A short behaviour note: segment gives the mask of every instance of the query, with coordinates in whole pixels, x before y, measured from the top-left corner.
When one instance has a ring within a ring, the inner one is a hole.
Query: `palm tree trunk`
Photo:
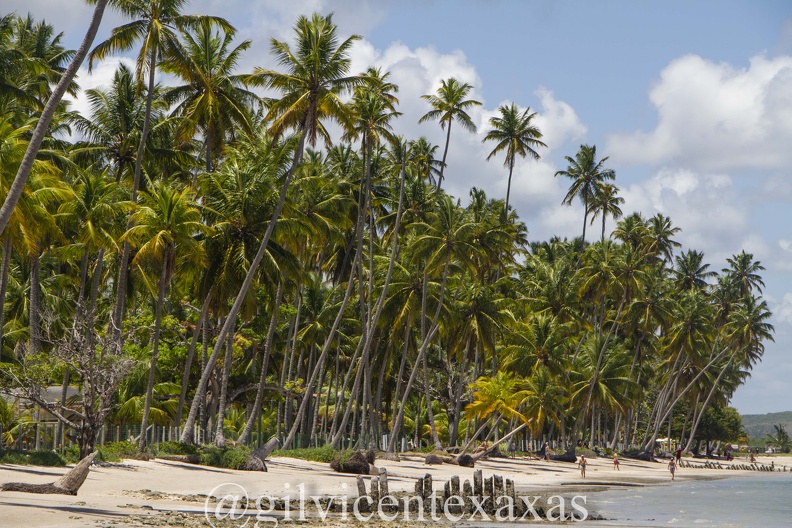
[[[510,200],[510,191],[512,179],[513,170],[514,166],[514,159],[512,158],[509,165],[509,171],[507,187],[507,192],[504,213],[505,218],[508,218],[508,212]]]
[[[259,416],[263,399],[265,383],[274,336],[277,325],[278,314],[283,292],[283,282],[281,281],[278,286],[266,340],[264,353],[256,396],[252,411],[246,422],[245,426],[237,441],[239,444],[246,445],[249,443],[256,417]]]
[[[12,184],[0,211],[0,234],[1,236],[22,194],[43,140],[46,136],[52,119],[61,100],[78,71],[92,44],[101,22],[105,8],[108,0],[97,0],[89,27],[81,44],[48,100],[42,112]]]
[[[136,203],[141,179],[142,165],[150,124],[155,85],[155,75],[157,64],[157,48],[152,45],[149,61],[149,72],[148,87],[143,127],[136,155],[131,202]],[[124,242],[119,272],[116,303],[113,314],[111,333],[118,349],[122,349],[123,341],[123,334],[122,329],[124,310],[127,292],[127,285],[131,248],[129,242]],[[131,220],[127,227],[128,230],[132,225]]]
[[[204,300],[192,337],[184,367],[182,377],[180,395],[179,400],[174,421],[177,427],[180,427],[183,410],[186,400],[192,363],[194,359],[198,337],[203,327],[206,323],[208,315],[209,306],[213,291],[212,287]]]
[[[0,270],[0,353],[2,353],[3,347],[5,302],[7,289],[11,257],[12,255],[12,243],[10,238],[7,236],[3,243],[3,259],[2,270]]]
[[[412,370],[411,375],[407,383],[402,401],[399,407],[399,412],[393,422],[390,439],[387,452],[394,452],[396,439],[401,429],[403,423],[405,407],[418,371],[423,362],[423,357],[427,350],[429,344],[433,339],[439,328],[438,321],[441,310],[442,309],[450,264],[450,252],[446,257],[438,302],[438,306],[435,313],[430,331],[425,336],[419,349],[417,358]]]
[[[143,452],[147,446],[147,432],[149,416],[153,395],[159,350],[159,342],[160,338],[162,313],[167,286],[168,266],[169,255],[170,251],[167,248],[163,256],[156,309],[155,313],[154,330],[152,338],[153,345],[153,349],[149,372],[147,387],[141,424],[141,430],[138,447],[139,452]]]
[[[730,359],[721,371],[713,384],[709,392],[707,397],[702,405],[701,410],[695,420],[691,428],[689,440],[684,450],[686,452],[688,452],[692,446],[693,440],[700,422],[705,410],[716,390],[721,379],[731,364],[731,360]]]
[[[219,448],[225,448],[226,446],[224,431],[224,426],[225,412],[227,403],[228,391],[228,384],[233,354],[233,331],[227,335],[227,344],[226,355],[224,361],[222,373],[215,434],[214,445]]]
[[[239,292],[232,306],[225,323],[221,329],[211,356],[199,382],[197,395],[205,391],[211,372],[211,367],[217,359],[223,346],[223,342],[228,334],[238,315],[239,311],[266,252],[275,225],[285,203],[287,192],[292,178],[301,160],[306,138],[307,123],[304,123],[300,133],[300,138],[292,165],[286,175],[279,199],[253,261],[252,261]],[[184,428],[180,437],[180,443],[193,443],[193,427],[197,414],[199,403],[194,399]]]
[[[93,350],[95,343],[95,323],[96,309],[98,298],[98,294],[102,276],[103,263],[105,250],[100,247],[94,271],[94,275],[91,288],[89,303],[86,319],[86,327],[88,335],[88,343],[89,349]]]
[[[38,249],[35,249],[31,261],[31,270],[29,300],[29,353],[33,355],[38,354],[41,350],[41,332],[40,309],[40,283],[39,279],[40,273],[40,255]]]
[[[446,166],[446,160],[450,142],[450,137],[452,120],[449,120],[447,133],[446,142],[444,149],[441,168],[439,173],[437,186],[436,193],[438,197],[441,189],[442,181],[444,177],[444,170]]]
[[[588,210],[588,197],[584,195],[584,218],[582,236],[582,242],[581,246],[585,248],[585,239],[586,229]]]

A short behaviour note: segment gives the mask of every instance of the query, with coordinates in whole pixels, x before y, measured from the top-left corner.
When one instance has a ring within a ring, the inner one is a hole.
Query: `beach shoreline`
[[[268,461],[269,472],[250,472],[214,468],[158,459],[148,461],[126,460],[120,464],[107,464],[93,467],[77,496],[41,495],[12,492],[0,492],[0,525],[27,528],[94,526],[210,526],[203,514],[208,507],[212,512],[218,502],[206,496],[221,496],[233,485],[254,500],[260,497],[288,498],[296,502],[302,492],[309,507],[312,497],[348,497],[350,501],[358,496],[356,476],[333,472],[327,464],[280,457]],[[481,470],[485,478],[496,474],[512,480],[517,496],[539,497],[538,505],[545,503],[550,496],[585,496],[609,490],[672,484],[666,464],[622,459],[619,472],[614,469],[611,459],[599,458],[590,460],[586,479],[582,478],[576,464],[532,459],[511,459],[495,458],[478,462],[475,469],[446,464],[437,466],[424,464],[422,454],[401,456],[401,461],[376,460],[375,466],[387,469],[390,492],[397,494],[413,493],[416,479],[431,474],[435,490],[442,492],[444,483],[454,476],[472,481],[474,471]],[[66,472],[68,468],[25,466],[0,466],[0,483],[11,481],[37,483],[51,482]],[[682,468],[677,473],[677,481],[713,479],[755,475],[756,471],[716,469]],[[311,509],[301,524],[331,526],[353,526],[360,523],[351,513],[345,520],[331,514],[322,522]],[[762,457],[760,463],[784,467],[785,458]],[[214,526],[242,526],[240,519],[225,519]],[[390,522],[380,521],[381,526],[412,526],[411,522],[403,520]],[[448,520],[436,522],[418,522],[415,526],[449,525]],[[283,510],[270,512],[283,521]],[[267,522],[274,525],[273,517],[261,515]],[[371,476],[364,476],[368,486]]]

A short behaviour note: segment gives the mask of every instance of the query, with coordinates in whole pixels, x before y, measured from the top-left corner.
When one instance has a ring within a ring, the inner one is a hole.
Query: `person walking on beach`
[[[619,462],[617,453],[614,453],[613,460],[614,468],[615,470],[620,471],[620,462]]]
[[[587,461],[585,457],[582,454],[579,462],[579,466],[581,473],[581,475],[584,479],[586,476],[586,469]]]
[[[670,472],[672,477],[672,481],[675,480],[676,462],[674,458],[671,458],[671,459],[668,465],[668,468]]]

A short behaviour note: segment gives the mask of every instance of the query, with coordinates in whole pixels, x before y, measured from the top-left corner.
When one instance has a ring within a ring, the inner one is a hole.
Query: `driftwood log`
[[[46,484],[32,484],[12,482],[4,484],[0,487],[0,491],[14,491],[43,494],[54,494],[77,495],[78,491],[83,484],[87,477],[91,465],[98,452],[94,452],[89,455],[80,461],[68,472],[55,482]]]

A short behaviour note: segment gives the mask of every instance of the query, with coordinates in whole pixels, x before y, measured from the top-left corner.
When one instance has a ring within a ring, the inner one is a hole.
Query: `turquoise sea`
[[[756,527],[777,528],[792,526],[792,473],[760,473],[754,476],[734,477],[703,481],[688,481],[684,480],[639,488],[616,489],[588,495],[587,507],[609,520],[591,523],[600,526],[654,527],[658,526],[752,528]]]

